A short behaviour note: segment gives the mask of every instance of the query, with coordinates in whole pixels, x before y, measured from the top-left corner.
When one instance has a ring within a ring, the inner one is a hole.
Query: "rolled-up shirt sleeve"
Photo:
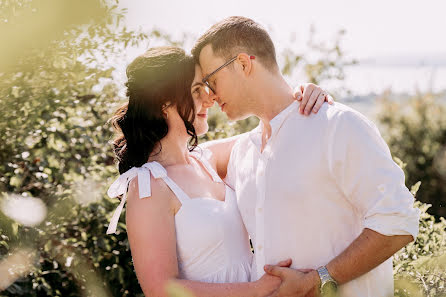
[[[414,207],[414,198],[406,186],[404,174],[402,170],[393,160],[389,149],[375,125],[361,114],[348,108],[335,116],[334,125],[332,126],[328,150],[329,154],[328,158],[330,171],[341,190],[364,221],[364,228],[368,228],[387,236],[396,235],[412,235],[415,240],[418,232],[420,210]]]

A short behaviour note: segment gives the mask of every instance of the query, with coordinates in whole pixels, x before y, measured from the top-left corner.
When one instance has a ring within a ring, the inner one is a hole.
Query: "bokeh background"
[[[125,101],[125,66],[148,47],[162,45],[178,45],[189,51],[197,37],[216,21],[231,15],[244,15],[262,23],[269,31],[276,45],[281,70],[291,85],[307,82],[317,83],[332,94],[335,99],[355,108],[377,123],[397,162],[406,172],[406,184],[416,196],[416,204],[422,211],[419,238],[394,256],[395,296],[446,296],[446,208],[446,41],[444,37],[446,4],[441,1],[286,1],[209,1],[5,0],[0,2],[0,236],[0,296],[143,296],[134,273],[124,223],[124,211],[116,235],[104,235],[109,219],[118,202],[106,197],[106,189],[118,174],[110,144],[114,132],[107,122],[115,109]],[[254,118],[232,124],[215,106],[210,113],[210,131],[201,141],[231,136],[252,129],[259,121]],[[169,286],[169,296],[187,296],[177,286]]]

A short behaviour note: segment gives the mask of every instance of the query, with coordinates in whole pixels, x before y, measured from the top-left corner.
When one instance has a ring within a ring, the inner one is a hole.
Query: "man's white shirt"
[[[415,239],[418,232],[419,210],[413,207],[414,198],[406,186],[403,172],[393,161],[389,150],[374,124],[353,109],[339,103],[332,105],[324,104],[317,114],[306,117],[297,112],[299,104],[295,101],[269,122],[273,133],[261,153],[262,124],[236,141],[231,154],[226,181],[236,191],[240,212],[255,249],[251,280],[257,280],[264,274],[264,264],[275,264],[288,258],[293,260],[292,268],[316,268],[325,265],[348,247],[366,227],[385,235],[412,235]],[[340,287],[340,297],[366,297],[393,296],[393,283],[392,260],[391,258],[368,273]]]

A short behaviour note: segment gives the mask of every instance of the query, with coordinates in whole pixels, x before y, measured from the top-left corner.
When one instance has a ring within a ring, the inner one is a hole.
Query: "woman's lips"
[[[207,114],[197,114],[197,116],[203,118],[207,118]]]

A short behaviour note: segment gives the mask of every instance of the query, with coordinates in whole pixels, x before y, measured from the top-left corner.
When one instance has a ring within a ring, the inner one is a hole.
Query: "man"
[[[315,116],[307,118],[298,113],[299,103],[294,101],[292,91],[280,73],[276,60],[274,46],[267,32],[253,20],[242,17],[230,17],[212,26],[197,42],[192,52],[203,70],[204,82],[216,94],[218,103],[231,120],[239,120],[255,114],[260,120],[259,126],[239,139],[232,150],[226,180],[236,191],[243,220],[252,240],[255,251],[251,280],[259,279],[264,272],[281,277],[283,283],[274,296],[317,296],[321,290],[323,296],[334,292],[347,297],[376,297],[393,296],[392,255],[417,237],[418,229],[419,211],[413,207],[413,197],[404,184],[404,173],[393,161],[388,148],[374,124],[357,112],[341,104],[323,105]],[[291,268],[266,265],[291,257]]]

